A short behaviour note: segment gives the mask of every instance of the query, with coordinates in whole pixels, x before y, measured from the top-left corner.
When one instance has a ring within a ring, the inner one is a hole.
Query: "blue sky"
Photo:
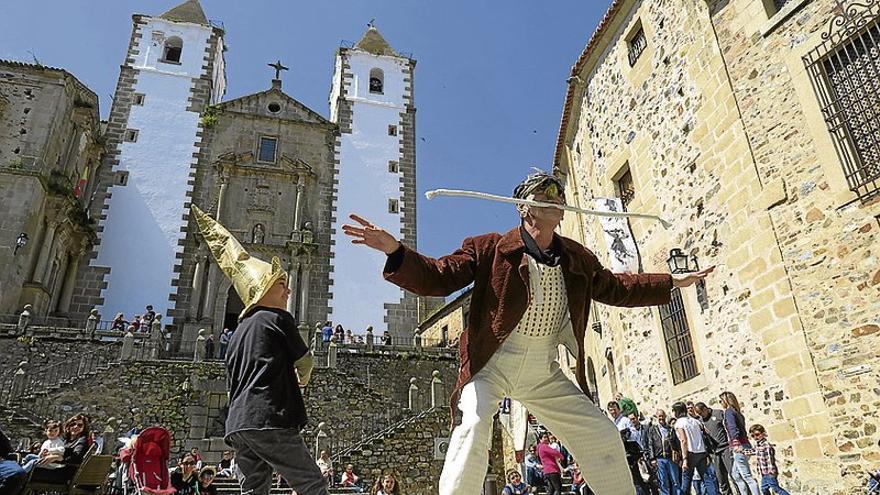
[[[267,89],[273,72],[265,64],[279,58],[292,69],[283,75],[285,91],[326,117],[334,51],[343,40],[357,41],[372,18],[383,35],[398,51],[412,53],[417,60],[416,77],[419,250],[433,256],[453,251],[465,236],[508,229],[519,221],[512,206],[459,198],[424,199],[424,191],[441,187],[472,189],[507,195],[532,166],[550,168],[569,71],[611,0],[500,1],[350,0],[305,1],[301,0],[201,0],[207,16],[226,27],[228,99]],[[43,64],[68,69],[100,96],[102,117],[106,117],[130,34],[132,13],[157,15],[180,2],[176,0],[0,0],[0,58],[32,61],[32,52]]]

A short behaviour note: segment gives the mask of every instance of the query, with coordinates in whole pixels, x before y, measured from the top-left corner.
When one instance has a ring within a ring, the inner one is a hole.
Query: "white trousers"
[[[526,336],[515,332],[509,336],[484,367],[462,389],[458,407],[461,412],[461,424],[453,430],[439,483],[439,495],[480,495],[485,477],[494,415],[498,409],[499,402],[505,395],[519,401],[563,443],[578,463],[584,477],[596,495],[634,495],[635,491],[620,435],[617,429],[570,379],[563,374],[556,360],[558,339],[556,335],[541,338]]]

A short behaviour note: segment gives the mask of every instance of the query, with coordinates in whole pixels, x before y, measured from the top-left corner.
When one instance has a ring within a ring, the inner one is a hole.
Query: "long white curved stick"
[[[670,229],[671,223],[656,215],[630,212],[615,212],[583,209],[572,206],[514,198],[480,192],[472,191],[445,189],[435,189],[425,193],[426,198],[430,200],[437,196],[444,196],[467,197],[507,203],[541,207],[554,208],[590,215],[620,218],[641,218],[655,220],[660,222],[664,229]]]

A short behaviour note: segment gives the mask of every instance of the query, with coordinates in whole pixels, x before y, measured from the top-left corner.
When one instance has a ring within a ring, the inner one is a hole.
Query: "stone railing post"
[[[327,368],[335,369],[337,365],[337,358],[338,344],[332,339],[328,346],[327,359]]]
[[[372,352],[374,347],[374,335],[372,327],[368,327],[366,331],[365,342],[366,352]]]
[[[25,335],[28,328],[30,324],[31,319],[31,315],[32,305],[26,304],[23,310],[20,314],[16,331],[20,335]]]
[[[416,384],[417,380],[414,376],[410,379],[410,383],[408,399],[408,410],[415,411],[417,407],[418,392],[419,390]]]
[[[312,348],[312,344],[310,336],[310,326],[306,323],[302,322],[298,327],[298,331],[305,345],[311,349]]]
[[[413,347],[414,347],[417,354],[421,354],[422,352],[422,339],[420,333],[414,333],[413,338]]]
[[[90,340],[93,340],[95,335],[100,317],[96,308],[93,308],[90,312],[85,325],[85,332],[87,336]]]
[[[123,342],[121,350],[120,361],[128,361],[133,359],[134,349],[134,342],[135,338],[132,332],[127,332],[123,337]]]
[[[443,385],[440,372],[438,370],[434,370],[432,374],[431,387],[431,407],[434,408],[442,406],[445,400],[443,392]]]
[[[328,450],[329,442],[329,435],[325,432],[326,424],[325,422],[320,422],[317,427],[317,431],[315,439],[315,459],[319,459],[321,451]]]
[[[115,417],[109,417],[102,433],[103,441],[103,451],[98,454],[111,455],[114,453],[114,449],[117,439],[116,429],[118,425],[118,422]]]
[[[27,361],[22,361],[13,376],[12,393],[12,397],[16,397],[22,394],[25,388],[27,377],[26,371],[24,369],[24,365],[27,364]]]

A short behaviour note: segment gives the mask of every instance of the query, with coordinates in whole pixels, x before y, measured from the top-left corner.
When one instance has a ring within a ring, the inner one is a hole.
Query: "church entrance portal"
[[[237,328],[239,315],[244,308],[244,304],[232,285],[230,287],[227,294],[226,306],[224,316],[224,323],[223,321],[224,328],[228,328],[233,331]]]

